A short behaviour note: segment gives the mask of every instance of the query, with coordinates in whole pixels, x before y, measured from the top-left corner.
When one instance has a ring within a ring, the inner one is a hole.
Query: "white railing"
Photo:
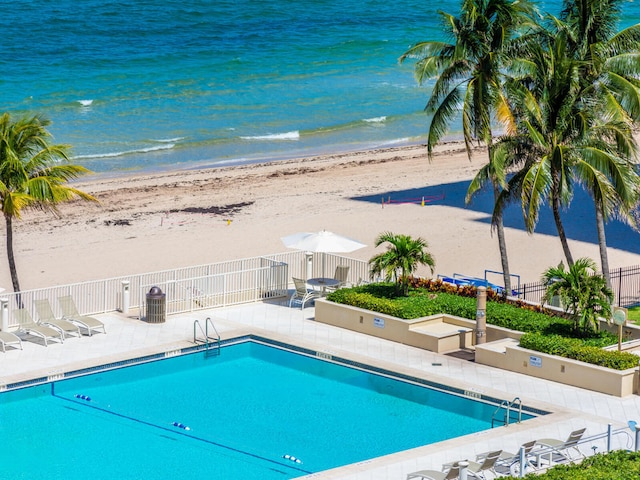
[[[272,265],[253,269],[209,275],[181,280],[173,280],[162,283],[143,285],[139,288],[139,318],[146,318],[146,295],[152,287],[159,287],[165,295],[166,309],[167,315],[239,304],[286,296],[288,292],[288,267],[286,263],[263,259]]]
[[[199,306],[204,308],[250,302],[286,295],[291,276],[306,278],[310,269],[313,276],[333,276],[336,265],[350,265],[348,282],[355,283],[361,278],[366,280],[368,273],[368,266],[366,262],[330,254],[313,253],[310,266],[305,252],[292,251],[284,253],[182,268],[44,288],[24,291],[17,293],[3,293],[2,298],[8,300],[2,314],[7,317],[9,329],[18,326],[13,313],[18,308],[26,308],[37,319],[33,301],[48,298],[57,316],[63,316],[57,300],[61,296],[71,295],[74,299],[79,312],[84,315],[100,314],[124,309],[123,300],[128,297],[129,307],[134,315],[144,316],[145,296],[152,286],[157,286],[167,293],[167,305],[175,304],[176,311],[168,310],[168,314],[194,310]]]

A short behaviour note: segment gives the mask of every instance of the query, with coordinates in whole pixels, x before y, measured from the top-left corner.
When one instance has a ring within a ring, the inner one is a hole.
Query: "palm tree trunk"
[[[13,248],[13,241],[12,220],[12,216],[5,215],[6,226],[7,252],[10,273],[12,280],[13,288],[14,292],[19,292],[20,288],[17,273]]]
[[[563,250],[566,259],[569,267],[571,267],[574,263],[568,244],[565,231],[560,217],[560,210],[558,197],[554,196],[552,200],[552,207],[554,219],[556,226]]]
[[[602,274],[605,279],[607,287],[611,289],[611,284],[608,260],[604,221],[604,217],[601,203],[595,200],[596,222],[601,263]]]
[[[495,226],[498,238],[499,248],[503,273],[505,290],[505,296],[509,296],[512,295],[511,281],[506,243],[504,231],[502,211],[495,218]],[[497,185],[494,184],[494,197],[496,204],[500,194]]]

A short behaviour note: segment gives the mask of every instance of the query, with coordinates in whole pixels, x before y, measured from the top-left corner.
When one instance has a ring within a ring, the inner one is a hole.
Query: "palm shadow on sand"
[[[381,207],[384,198],[386,208],[395,208],[400,204],[423,209],[421,199],[425,198],[425,206],[438,205],[471,210],[487,214],[477,221],[490,225],[493,208],[493,194],[487,190],[478,194],[468,206],[464,201],[469,181],[458,182],[405,190],[385,191],[371,195],[350,197],[354,200],[375,203]],[[596,244],[598,243],[593,202],[587,192],[578,187],[575,192],[569,211],[562,212],[561,216],[568,239]],[[640,255],[640,234],[620,221],[612,220],[605,227],[607,246]],[[540,210],[539,220],[534,233],[558,236],[549,205],[544,205]],[[525,230],[520,204],[512,204],[504,211],[504,227]],[[390,198],[392,203],[386,204]]]

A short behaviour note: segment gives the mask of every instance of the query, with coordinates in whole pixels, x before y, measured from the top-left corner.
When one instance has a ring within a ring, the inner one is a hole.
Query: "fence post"
[[[640,425],[635,425],[635,451],[638,452],[640,448]]]
[[[486,287],[481,286],[477,288],[476,317],[476,345],[486,343]]]
[[[618,276],[619,274],[618,281],[618,306],[621,306],[621,302],[622,284],[622,268],[621,266],[618,270]]]
[[[9,300],[6,296],[0,299],[0,314],[1,318],[0,329],[3,331],[8,331],[9,312],[8,308]]]
[[[519,478],[524,478],[524,477],[526,473],[526,458],[525,447],[521,446],[519,452],[519,462],[520,466],[519,473]]]
[[[122,286],[122,306],[121,304],[123,314],[128,314],[130,305],[130,283],[127,279],[121,282]]]
[[[612,429],[612,424],[610,423],[608,424],[607,433],[607,452],[610,452],[611,450]]]

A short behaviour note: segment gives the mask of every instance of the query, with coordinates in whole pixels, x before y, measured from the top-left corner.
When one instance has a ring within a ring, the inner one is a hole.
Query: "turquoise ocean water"
[[[317,154],[422,142],[428,121],[422,111],[429,91],[416,85],[410,63],[400,66],[396,60],[413,42],[440,38],[438,8],[455,14],[459,9],[459,1],[426,2],[414,0],[301,0],[294,2],[251,0],[82,0],[27,0],[5,3],[0,21],[0,107],[13,114],[40,113],[51,119],[55,142],[72,144],[75,161],[97,172],[113,172],[204,167]],[[640,21],[639,4],[630,3],[625,6],[624,24]],[[544,8],[557,14],[559,2],[553,0]]]

